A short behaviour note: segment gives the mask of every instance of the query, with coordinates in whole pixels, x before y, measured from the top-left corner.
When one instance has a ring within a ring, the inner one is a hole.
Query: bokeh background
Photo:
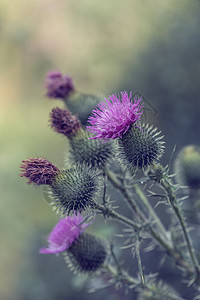
[[[62,257],[38,255],[38,250],[43,243],[45,236],[57,222],[58,218],[46,203],[41,190],[27,185],[24,179],[19,178],[19,166],[22,160],[28,157],[43,156],[62,168],[66,146],[66,140],[51,131],[48,125],[49,113],[52,107],[60,104],[59,100],[55,101],[45,98],[44,80],[47,72],[51,70],[58,70],[73,77],[76,88],[84,92],[109,94],[123,90],[136,91],[142,95],[145,101],[147,121],[160,128],[165,135],[166,151],[162,163],[167,163],[175,143],[178,151],[185,144],[199,144],[200,126],[199,120],[200,116],[200,0],[194,0],[151,0],[123,0],[103,1],[85,0],[37,0],[33,1],[21,0],[10,1],[0,0],[0,176],[0,299],[31,299],[65,299],[69,300],[80,297],[84,299],[124,299],[120,293],[113,293],[113,290],[101,291],[91,295],[87,293],[88,284],[82,279],[73,279],[64,262]],[[97,222],[94,229],[109,236],[116,230],[111,226],[109,230]],[[133,294],[125,299],[133,299]]]

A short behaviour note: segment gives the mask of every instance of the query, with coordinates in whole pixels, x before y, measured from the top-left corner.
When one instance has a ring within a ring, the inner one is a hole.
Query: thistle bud
[[[72,78],[57,71],[50,71],[47,75],[46,80],[46,84],[47,93],[46,95],[50,98],[57,98],[64,99],[69,96],[73,91],[74,93],[74,86],[72,80]]]
[[[123,135],[121,139],[118,139],[119,151],[118,157],[125,168],[132,170],[145,169],[149,166],[158,161],[162,155],[164,150],[163,142],[161,140],[163,136],[159,136],[160,132],[157,132],[157,129],[147,125],[142,124],[141,128],[134,126],[130,127],[130,129]]]
[[[28,179],[28,184],[43,185],[47,185],[51,184],[56,175],[60,172],[58,168],[57,167],[47,160],[43,158],[29,158],[29,160],[26,160],[22,161],[22,163],[20,167],[23,171],[20,175],[20,177],[24,177]]]
[[[70,111],[66,109],[62,109],[57,107],[58,108],[53,108],[50,115],[50,122],[51,128],[52,128],[58,133],[60,133],[70,138],[71,136],[76,135],[77,131],[81,128],[81,124],[77,116],[73,115],[72,115]]]
[[[85,165],[92,168],[102,169],[110,162],[113,157],[114,153],[114,146],[113,141],[110,141],[106,143],[102,143],[102,141],[100,140],[88,139],[92,136],[91,135],[90,133],[83,130],[81,130],[74,136],[70,139],[70,143],[71,147],[69,156],[70,162],[74,164]]]
[[[97,168],[102,169],[110,161],[113,156],[114,152],[114,146],[112,141],[105,143],[99,140],[90,140],[91,134],[87,132],[81,128],[81,124],[77,116],[72,115],[70,111],[66,109],[54,108],[51,113],[50,118],[50,122],[51,126],[55,131],[64,135],[69,138],[70,145],[69,158],[71,164],[85,165],[92,168]]]
[[[66,261],[70,268],[76,273],[91,273],[96,271],[101,268],[107,257],[108,253],[108,248],[105,241],[101,238],[95,236],[89,233],[84,232],[83,234],[79,236],[79,237],[71,246],[65,253],[65,255]]]
[[[50,186],[51,192],[51,199],[52,199],[51,203],[56,210],[62,215],[65,214],[69,215],[69,214],[86,211],[95,208],[96,204],[95,200],[96,200],[97,193],[99,190],[99,179],[97,174],[89,168],[85,167],[81,168],[76,166],[70,169],[61,171],[55,178],[52,182]]]
[[[48,185],[50,189],[50,193],[51,199],[50,203],[56,210],[62,214],[71,214],[80,212],[85,211],[89,209],[94,209],[96,205],[95,201],[97,193],[99,189],[99,179],[97,173],[90,168],[85,166],[81,168],[76,166],[70,169],[61,171],[55,166],[51,163],[45,159],[39,158],[35,159],[31,159],[28,161],[23,161],[21,166],[23,173],[19,176],[25,177],[29,180],[28,183],[39,185]]]
[[[78,117],[81,122],[81,124],[85,126],[87,123],[88,125],[88,118],[92,111],[96,105],[100,100],[100,98],[94,95],[87,94],[75,92],[76,93],[70,94],[70,96],[69,97],[65,99],[65,104],[66,102],[67,107],[73,114],[78,115]]]
[[[179,153],[175,162],[175,171],[177,180],[180,184],[185,185],[194,190],[199,190],[200,188],[200,147],[198,147],[194,145],[191,145],[184,147]]]

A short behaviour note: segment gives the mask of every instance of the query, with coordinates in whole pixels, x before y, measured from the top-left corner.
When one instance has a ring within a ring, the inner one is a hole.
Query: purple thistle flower
[[[143,104],[141,102],[143,98],[135,96],[134,99],[134,103],[132,100],[132,92],[128,96],[128,92],[121,92],[121,100],[119,95],[113,94],[106,99],[106,97],[104,102],[97,104],[96,108],[92,111],[92,115],[89,117],[88,121],[92,126],[87,126],[87,130],[92,133],[97,135],[90,139],[110,139],[121,138],[123,134],[127,132],[131,125],[134,124],[137,126],[137,124],[140,120],[142,113]]]
[[[69,95],[69,93],[74,91],[74,87],[73,83],[72,78],[57,71],[50,71],[47,75],[46,80],[46,84],[47,93],[46,95],[50,98],[59,98],[63,99]]]
[[[23,173],[20,174],[20,177],[24,177],[28,179],[28,184],[32,184],[41,185],[50,184],[55,177],[60,171],[57,167],[47,160],[43,158],[29,158],[29,160],[23,160],[21,165],[20,168],[22,169]]]
[[[79,128],[80,129],[81,128],[81,124],[77,116],[73,115],[69,110],[65,109],[61,109],[57,107],[58,108],[53,108],[51,112],[50,117],[51,128],[52,128],[57,132],[62,134],[68,137],[72,136],[70,135],[75,135]]]
[[[79,212],[77,215],[70,216],[62,219],[58,222],[51,232],[48,238],[48,242],[49,244],[47,248],[44,248],[40,249],[40,253],[49,254],[53,254],[62,252],[68,249],[77,238],[84,232],[85,228],[89,226],[91,224],[83,224],[83,218]]]

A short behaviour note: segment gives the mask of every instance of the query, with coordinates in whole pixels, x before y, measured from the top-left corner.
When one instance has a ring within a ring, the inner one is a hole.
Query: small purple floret
[[[20,166],[22,172],[19,177],[24,177],[28,179],[28,184],[45,185],[49,185],[55,177],[60,171],[59,170],[56,166],[46,159],[44,158],[27,158],[30,160],[23,160],[21,165]]]
[[[57,107],[58,108],[53,108],[50,115],[50,122],[51,126],[55,131],[64,135],[68,137],[72,136],[70,135],[75,135],[77,131],[81,128],[81,124],[80,121],[77,116],[73,115],[70,111],[66,109],[62,109]]]
[[[121,92],[121,96],[114,94],[110,96],[101,103],[97,104],[96,108],[92,111],[92,115],[89,117],[88,121],[92,126],[87,126],[87,130],[95,135],[90,139],[112,139],[121,138],[123,134],[127,132],[131,125],[133,124],[137,125],[141,118],[143,105],[141,102],[143,98],[135,96],[132,101],[132,92],[128,96],[128,92]]]
[[[72,78],[57,71],[50,71],[47,75],[46,80],[46,84],[47,93],[46,95],[50,98],[59,98],[63,99],[69,95],[69,93],[74,91],[74,87],[73,83]]]
[[[49,254],[54,254],[62,252],[68,249],[72,244],[79,236],[81,234],[84,232],[85,228],[89,226],[90,224],[81,223],[83,222],[83,218],[79,212],[77,215],[69,216],[60,220],[56,225],[51,232],[49,236],[48,241],[49,244],[47,248],[42,248],[40,249],[40,253]]]

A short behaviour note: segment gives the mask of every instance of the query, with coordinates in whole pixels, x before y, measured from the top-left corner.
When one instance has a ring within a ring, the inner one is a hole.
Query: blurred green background
[[[1,197],[0,236],[0,299],[72,299],[81,295],[81,299],[99,299],[106,295],[107,299],[123,299],[120,293],[113,294],[113,290],[99,292],[91,295],[87,294],[84,280],[72,280],[71,275],[61,257],[39,255],[38,250],[45,238],[58,219],[44,200],[41,190],[27,185],[24,179],[19,178],[19,166],[22,160],[28,157],[43,156],[62,168],[66,146],[66,140],[51,131],[48,125],[49,113],[52,107],[62,104],[58,101],[45,99],[44,79],[49,70],[58,70],[73,77],[75,85],[80,91],[110,94],[123,90],[133,90],[139,92],[144,98],[147,113],[146,117],[147,121],[157,126],[164,132],[167,145],[166,153],[163,162],[167,163],[174,144],[180,149],[184,144],[199,144],[200,93],[199,89],[200,77],[200,1],[156,0],[123,0],[103,1],[85,0],[37,0],[33,1],[19,0],[11,1],[1,0],[0,5],[0,186]],[[97,221],[96,229],[102,231],[101,226]]]

